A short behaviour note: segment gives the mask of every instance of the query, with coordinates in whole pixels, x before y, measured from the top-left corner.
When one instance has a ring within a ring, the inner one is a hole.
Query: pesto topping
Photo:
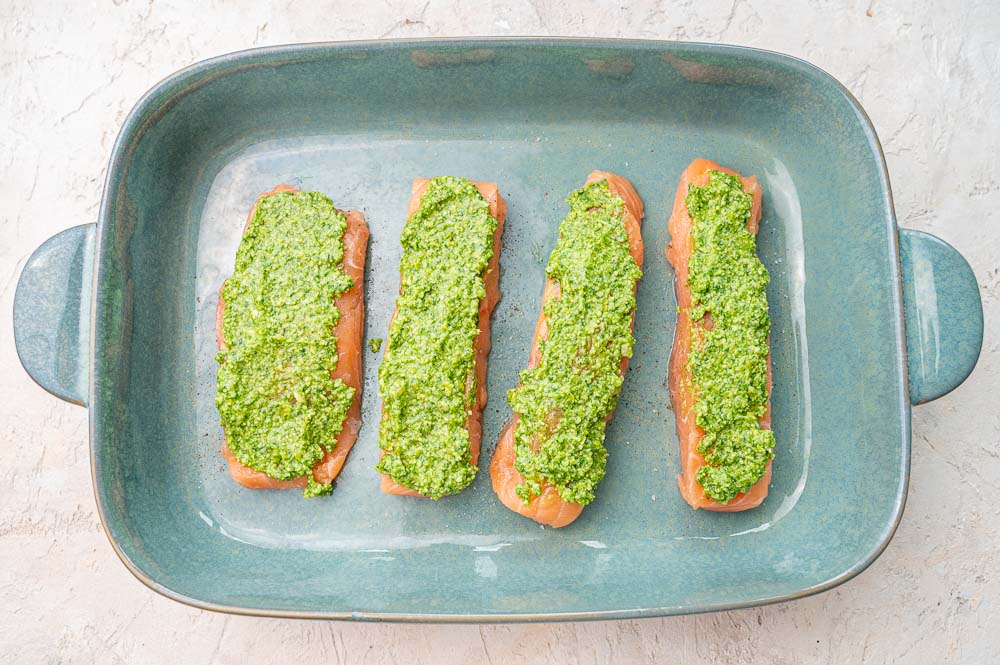
[[[751,488],[763,475],[768,461],[773,458],[774,435],[757,422],[765,414],[768,397],[766,382],[770,322],[765,290],[770,276],[756,254],[756,237],[747,229],[753,196],[744,191],[738,176],[713,170],[706,186],[690,186],[685,201],[692,221],[693,251],[689,261],[688,282],[693,302],[688,315],[699,324],[707,314],[711,317],[712,327],[697,325],[688,363],[696,393],[696,423],[706,433],[698,449],[707,462],[697,471],[696,478],[709,498],[724,504]]]
[[[624,379],[620,370],[622,357],[631,357],[634,341],[631,324],[636,303],[633,289],[642,272],[629,252],[628,236],[623,221],[625,202],[609,190],[606,179],[579,189],[569,196],[570,212],[561,225],[559,238],[546,269],[546,276],[560,285],[560,295],[547,301],[542,310],[548,322],[548,338],[540,342],[541,360],[537,367],[520,372],[520,385],[508,394],[510,405],[519,418],[514,434],[516,470],[526,479],[515,491],[526,503],[541,491],[543,481],[552,484],[565,501],[586,504],[594,499],[596,486],[605,473],[607,453],[604,444],[606,419],[615,406]]]
[[[383,342],[383,338],[372,338],[369,342],[369,348],[372,353],[378,353],[381,348]]]
[[[471,412],[477,388],[474,372],[474,342],[479,333],[479,302],[485,295],[484,272],[493,254],[493,238],[499,222],[490,215],[488,204],[471,181],[455,177],[445,176],[432,179],[422,197],[420,207],[408,218],[402,232],[401,284],[396,317],[389,330],[383,361],[379,369],[379,385],[384,404],[378,442],[384,453],[376,468],[397,483],[435,499],[458,492],[471,483],[478,469],[470,459],[470,442],[466,422]]]
[[[219,370],[216,401],[230,450],[241,463],[282,481],[307,476],[306,497],[328,494],[333,485],[316,483],[311,473],[314,466],[336,442],[355,391],[339,379],[330,378],[338,360],[336,340],[333,333],[341,315],[334,300],[352,286],[352,279],[343,271],[345,218],[327,197],[315,192],[282,193],[262,197],[240,244],[233,274],[222,287],[224,302],[223,335],[226,348],[218,353]]]

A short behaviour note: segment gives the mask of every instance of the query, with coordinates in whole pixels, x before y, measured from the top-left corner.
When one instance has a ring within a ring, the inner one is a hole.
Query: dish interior
[[[909,444],[894,226],[876,143],[867,122],[834,81],[806,64],[780,56],[741,49],[653,43],[491,42],[325,46],[247,53],[180,73],[140,104],[116,151],[101,235],[93,397],[94,458],[99,500],[113,538],[135,567],[174,594],[201,604],[313,614],[491,616],[660,614],[738,605],[802,594],[858,570],[885,544],[901,509]],[[378,355],[365,351],[364,428],[331,497],[305,501],[299,491],[259,492],[232,483],[218,452],[222,434],[214,402],[216,368],[214,324],[218,288],[230,272],[246,214],[257,195],[281,182],[325,193],[340,207],[363,209],[372,231],[367,274],[366,339],[385,336],[398,285],[399,235],[413,177],[443,174],[498,182],[509,210],[501,257],[502,301],[494,315],[481,472],[466,492],[437,501],[387,496],[377,491]],[[564,199],[596,167],[629,177],[645,202],[645,274],[639,285],[635,351],[615,417],[607,429],[608,469],[597,499],[574,524],[560,530],[546,529],[505,509],[492,493],[487,467],[497,435],[511,414],[505,400],[527,358],[548,257],[567,209]],[[667,367],[676,313],[671,270],[663,254],[676,181],[687,163],[698,155],[760,178],[765,193],[758,252],[768,269],[774,375],[773,416],[777,445],[771,494],[761,508],[736,515],[692,511],[677,491],[678,447],[667,391]]]

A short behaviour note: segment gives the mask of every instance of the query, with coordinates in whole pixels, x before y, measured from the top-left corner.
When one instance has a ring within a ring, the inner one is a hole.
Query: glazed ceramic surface
[[[89,405],[95,492],[105,526],[123,561],[145,583],[175,599],[211,609],[278,615],[376,619],[518,620],[644,616],[711,610],[789,599],[828,588],[860,572],[881,552],[895,529],[905,501],[910,449],[910,405],[940,396],[958,385],[974,366],[982,340],[982,311],[975,279],[961,255],[933,236],[897,230],[883,158],[873,129],[860,107],[835,80],[803,61],[753,49],[673,43],[587,40],[467,40],[330,44],[248,51],[200,63],[165,80],[137,104],[114,147],[99,223],[70,229],[42,246],[27,264],[18,289],[14,312],[18,350],[28,372],[55,395]],[[481,469],[476,482],[460,495],[435,501],[381,495],[376,471],[379,404],[375,374],[382,355],[365,352],[364,426],[331,497],[304,501],[300,493],[243,490],[230,479],[218,451],[222,435],[215,406],[214,319],[218,288],[231,270],[245,215],[258,194],[282,182],[327,194],[339,207],[363,209],[372,231],[367,277],[367,338],[384,337],[398,286],[399,235],[413,177],[441,174],[497,182],[510,208],[500,261],[503,298],[494,317]],[[595,502],[569,528],[550,530],[508,511],[494,497],[486,470],[498,432],[511,415],[504,396],[526,363],[548,258],[567,208],[563,200],[595,167],[628,176],[645,201],[646,272],[639,286],[635,350],[614,420],[607,429],[608,471]],[[759,250],[770,273],[776,452],[770,496],[760,508],[735,515],[692,511],[677,491],[678,447],[667,393],[667,367],[676,313],[671,270],[663,255],[672,196],[681,170],[697,155],[759,177],[765,191]]]

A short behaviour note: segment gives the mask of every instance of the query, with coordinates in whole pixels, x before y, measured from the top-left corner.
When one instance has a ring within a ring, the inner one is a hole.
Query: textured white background
[[[45,663],[429,662],[674,663],[987,663],[1000,661],[1000,501],[1000,302],[1000,109],[1000,7],[990,2],[924,3],[912,0],[764,2],[760,0],[656,2],[553,0],[490,2],[374,0],[363,10],[352,2],[245,3],[114,0],[67,2],[0,0],[0,662]],[[14,353],[10,316],[17,275],[32,249],[57,230],[96,219],[106,166],[117,131],[133,103],[159,79],[199,59],[255,45],[338,39],[463,35],[573,35],[719,41],[767,48],[806,58],[840,78],[860,99],[873,119],[886,150],[900,225],[933,231],[965,253],[980,278],[986,316],[986,341],[978,369],[962,387],[944,399],[914,410],[912,489],[901,527],[885,554],[862,576],[829,593],[788,604],[712,615],[604,623],[491,626],[382,625],[245,618],[198,611],[162,598],[135,581],[114,555],[99,525],[90,488],[86,411],[48,396],[25,376]]]

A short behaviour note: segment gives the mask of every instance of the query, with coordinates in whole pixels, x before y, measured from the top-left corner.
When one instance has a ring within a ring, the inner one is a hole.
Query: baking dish
[[[776,53],[721,45],[590,39],[467,39],[316,44],[251,50],[198,63],[164,80],[137,103],[114,145],[98,221],[67,229],[40,246],[25,265],[16,291],[14,319],[17,350],[27,373],[48,392],[89,407],[94,489],[102,521],[118,556],[141,581],[169,597],[203,608],[261,615],[355,619],[481,621],[621,618],[705,611],[787,600],[830,588],[862,571],[887,545],[903,511],[909,470],[911,406],[950,392],[973,370],[982,342],[982,311],[976,278],[961,255],[933,235],[897,228],[885,163],[875,132],[863,109],[837,81],[808,63]],[[377,355],[366,353],[363,431],[331,498],[305,501],[298,492],[252,492],[230,482],[218,451],[213,324],[217,289],[230,270],[246,212],[257,195],[281,182],[324,192],[342,207],[363,208],[373,232],[366,282],[368,336],[383,336],[398,282],[399,234],[412,177],[450,173],[499,183],[510,208],[501,260],[503,300],[495,315],[484,436],[484,461],[509,413],[503,397],[527,358],[547,258],[565,210],[564,197],[595,167],[631,178],[646,202],[647,265],[639,289],[635,352],[615,418],[608,430],[609,465],[597,499],[571,527],[551,531],[509,512],[493,497],[485,471],[463,494],[436,502],[380,495],[377,474]],[[676,492],[677,444],[665,381],[676,306],[665,248],[670,201],[679,172],[696,155],[760,177],[765,193],[759,253],[770,271],[776,456],[770,496],[759,510],[727,515],[690,510]]]

